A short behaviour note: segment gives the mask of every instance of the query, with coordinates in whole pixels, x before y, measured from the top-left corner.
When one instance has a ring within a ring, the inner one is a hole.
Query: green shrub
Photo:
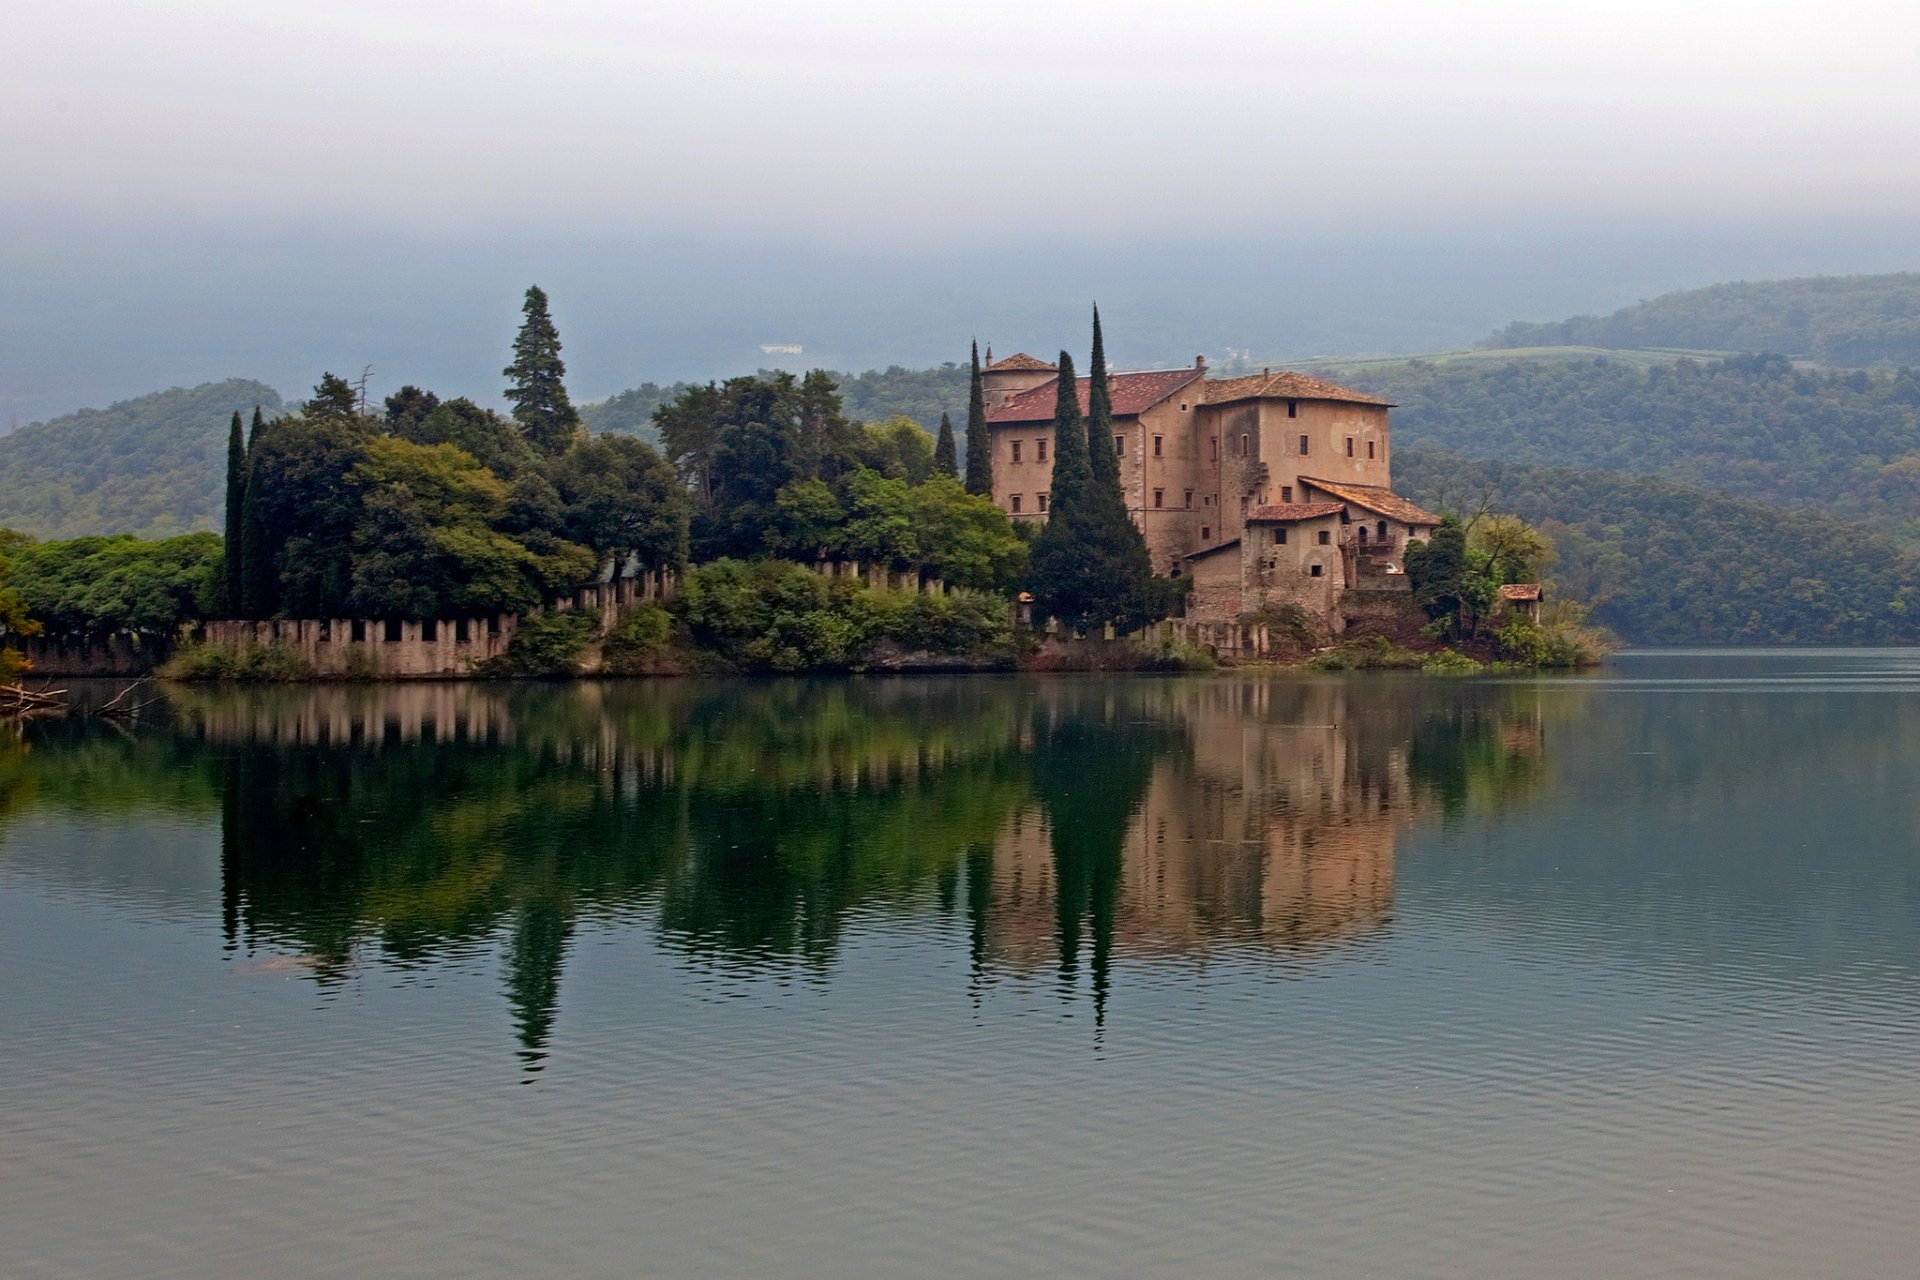
[[[617,624],[607,635],[603,649],[603,663],[606,670],[615,673],[629,673],[642,670],[668,646],[673,632],[673,617],[661,606],[649,603],[637,607]]]
[[[504,654],[483,664],[479,670],[486,675],[565,675],[577,671],[582,654],[599,634],[599,619],[593,612],[569,610],[522,617]]]
[[[1425,655],[1402,647],[1382,636],[1374,635],[1350,640],[1332,650],[1316,655],[1306,663],[1309,670],[1324,672],[1360,670],[1420,669],[1426,660]]]
[[[314,679],[315,672],[309,662],[282,641],[264,645],[251,645],[238,648],[223,645],[191,644],[181,647],[156,673],[165,679],[193,682],[227,681],[257,683],[288,683]]]
[[[1005,600],[989,594],[959,591],[947,596],[872,590],[851,579],[828,579],[796,563],[773,560],[751,562],[723,559],[688,570],[673,610],[696,645],[720,664],[739,669],[787,672],[862,669],[886,644],[907,652],[999,662],[1012,659],[1016,644]]]
[[[1447,649],[1428,656],[1419,666],[1426,675],[1472,675],[1485,673],[1486,668],[1482,663],[1458,651]]]

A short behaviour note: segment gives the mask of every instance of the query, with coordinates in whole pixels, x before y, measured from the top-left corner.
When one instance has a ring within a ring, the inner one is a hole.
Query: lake
[[[1885,1276],[1915,1273],[1920,1221],[1920,651],[1628,653],[1591,677],[1456,680],[1415,675],[869,679],[172,691],[134,727],[68,722],[0,736],[0,1271],[13,1277],[680,1276]]]

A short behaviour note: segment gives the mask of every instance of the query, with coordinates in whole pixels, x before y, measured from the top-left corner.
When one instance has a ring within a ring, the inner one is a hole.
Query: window
[[[1372,461],[1375,457],[1375,441],[1367,441],[1367,458]]]
[[[1290,418],[1298,418],[1298,401],[1295,399],[1288,399],[1287,416]]]
[[[1184,412],[1188,411],[1189,405],[1183,402],[1180,406],[1180,411]]]
[[[1243,457],[1248,456],[1250,449],[1250,435],[1243,433],[1240,437],[1238,449],[1239,456]]]
[[[1044,438],[1035,440],[1035,461],[1040,462],[1046,462],[1048,455],[1048,440]]]
[[[1317,535],[1317,542],[1321,545],[1330,545],[1332,538],[1331,531],[1327,530],[1320,530]]]
[[[1346,456],[1350,458],[1355,457],[1355,442],[1353,437],[1346,437],[1345,443],[1346,449]]]
[[[1364,545],[1369,541],[1368,529],[1362,524],[1357,531],[1357,542]]]
[[[1153,456],[1157,458],[1163,456],[1163,437],[1156,434],[1153,438]]]
[[[1282,485],[1282,501],[1285,503],[1292,503],[1294,499],[1293,496],[1293,487],[1290,485]]]
[[[436,642],[438,637],[438,623],[436,619],[428,619],[422,622],[422,640],[428,642]]]
[[[1036,495],[1038,512],[1046,513],[1049,509],[1049,494],[1045,493],[1040,493]]]
[[[385,623],[384,640],[389,643],[399,642],[402,638],[402,622],[398,619],[388,619]]]
[[[1310,566],[1310,576],[1317,578],[1323,576],[1323,566],[1317,563]]]
[[[1010,512],[1019,514],[1022,510],[1022,496],[1018,494],[1014,494],[1010,496]]]
[[[1186,509],[1192,509],[1193,503],[1193,490],[1186,490],[1184,497],[1184,505]]]
[[[1125,445],[1124,436],[1116,434],[1114,437],[1114,447],[1116,456],[1123,456],[1125,451]]]
[[[1287,528],[1283,527],[1276,527],[1273,532],[1273,539],[1274,545],[1278,546],[1287,544]]]
[[[1298,439],[1298,451],[1301,456],[1307,456],[1309,453],[1309,437],[1303,433]]]
[[[1022,458],[1022,442],[1018,440],[1010,441],[1011,455],[1012,462],[1017,463],[1021,462]]]
[[[1164,505],[1164,490],[1156,488],[1153,492],[1153,505],[1155,509],[1161,509]]]
[[[1387,521],[1383,520],[1378,522],[1377,528],[1378,536],[1381,541],[1386,541],[1389,536],[1389,526]]]
[[[1210,437],[1210,460],[1217,460],[1219,455],[1218,450],[1218,437]]]
[[[1211,537],[1211,527],[1203,525],[1201,529],[1201,537],[1202,541],[1208,541]]]

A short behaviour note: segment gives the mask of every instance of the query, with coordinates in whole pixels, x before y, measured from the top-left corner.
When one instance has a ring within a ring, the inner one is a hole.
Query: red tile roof
[[[1391,407],[1391,402],[1319,379],[1296,373],[1283,371],[1208,382],[1204,402],[1211,404],[1250,399],[1275,398],[1337,401]]]
[[[1188,560],[1194,560],[1207,557],[1239,546],[1241,541],[1238,537],[1220,543],[1212,547],[1189,553],[1182,558]]]
[[[1246,516],[1249,521],[1287,522],[1319,518],[1337,514],[1344,510],[1345,504],[1341,502],[1315,502],[1311,503],[1287,503],[1258,506],[1251,508]]]
[[[1351,505],[1355,505],[1410,525],[1438,525],[1440,517],[1421,508],[1385,487],[1336,482],[1302,476],[1301,481]]]
[[[1025,353],[1018,353],[987,365],[983,371],[1040,371],[1057,372],[1057,365],[1046,362]]]
[[[1524,601],[1539,601],[1542,597],[1542,588],[1540,584],[1506,584],[1499,587],[1499,595],[1501,599]]]
[[[1134,416],[1159,403],[1202,376],[1204,371],[1195,367],[1173,370],[1110,374],[1110,388],[1113,413],[1116,418]],[[1053,418],[1058,378],[1018,394],[988,412],[989,424],[1010,424],[1049,421]],[[1079,378],[1077,382],[1080,410],[1084,414],[1089,410],[1089,378]]]

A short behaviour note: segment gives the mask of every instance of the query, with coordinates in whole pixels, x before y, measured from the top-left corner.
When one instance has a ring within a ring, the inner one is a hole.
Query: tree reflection
[[[225,939],[233,951],[292,950],[320,983],[336,983],[368,961],[412,969],[495,954],[523,1063],[537,1071],[548,1053],[576,929],[593,920],[639,921],[684,962],[740,976],[832,969],[850,929],[958,913],[969,954],[968,992],[978,1003],[1002,980],[1044,974],[1071,1001],[1087,990],[1101,1026],[1122,958],[1165,965],[1236,949],[1271,956],[1359,943],[1391,921],[1396,842],[1421,813],[1509,802],[1540,777],[1540,718],[1522,698],[1494,690],[1408,697],[1408,686],[1364,681],[904,679],[750,683],[666,682],[532,688],[462,685],[176,694],[170,731],[131,738],[76,731],[29,758],[0,753],[0,808],[32,787],[39,803],[135,803],[143,784],[159,804],[219,807]]]

